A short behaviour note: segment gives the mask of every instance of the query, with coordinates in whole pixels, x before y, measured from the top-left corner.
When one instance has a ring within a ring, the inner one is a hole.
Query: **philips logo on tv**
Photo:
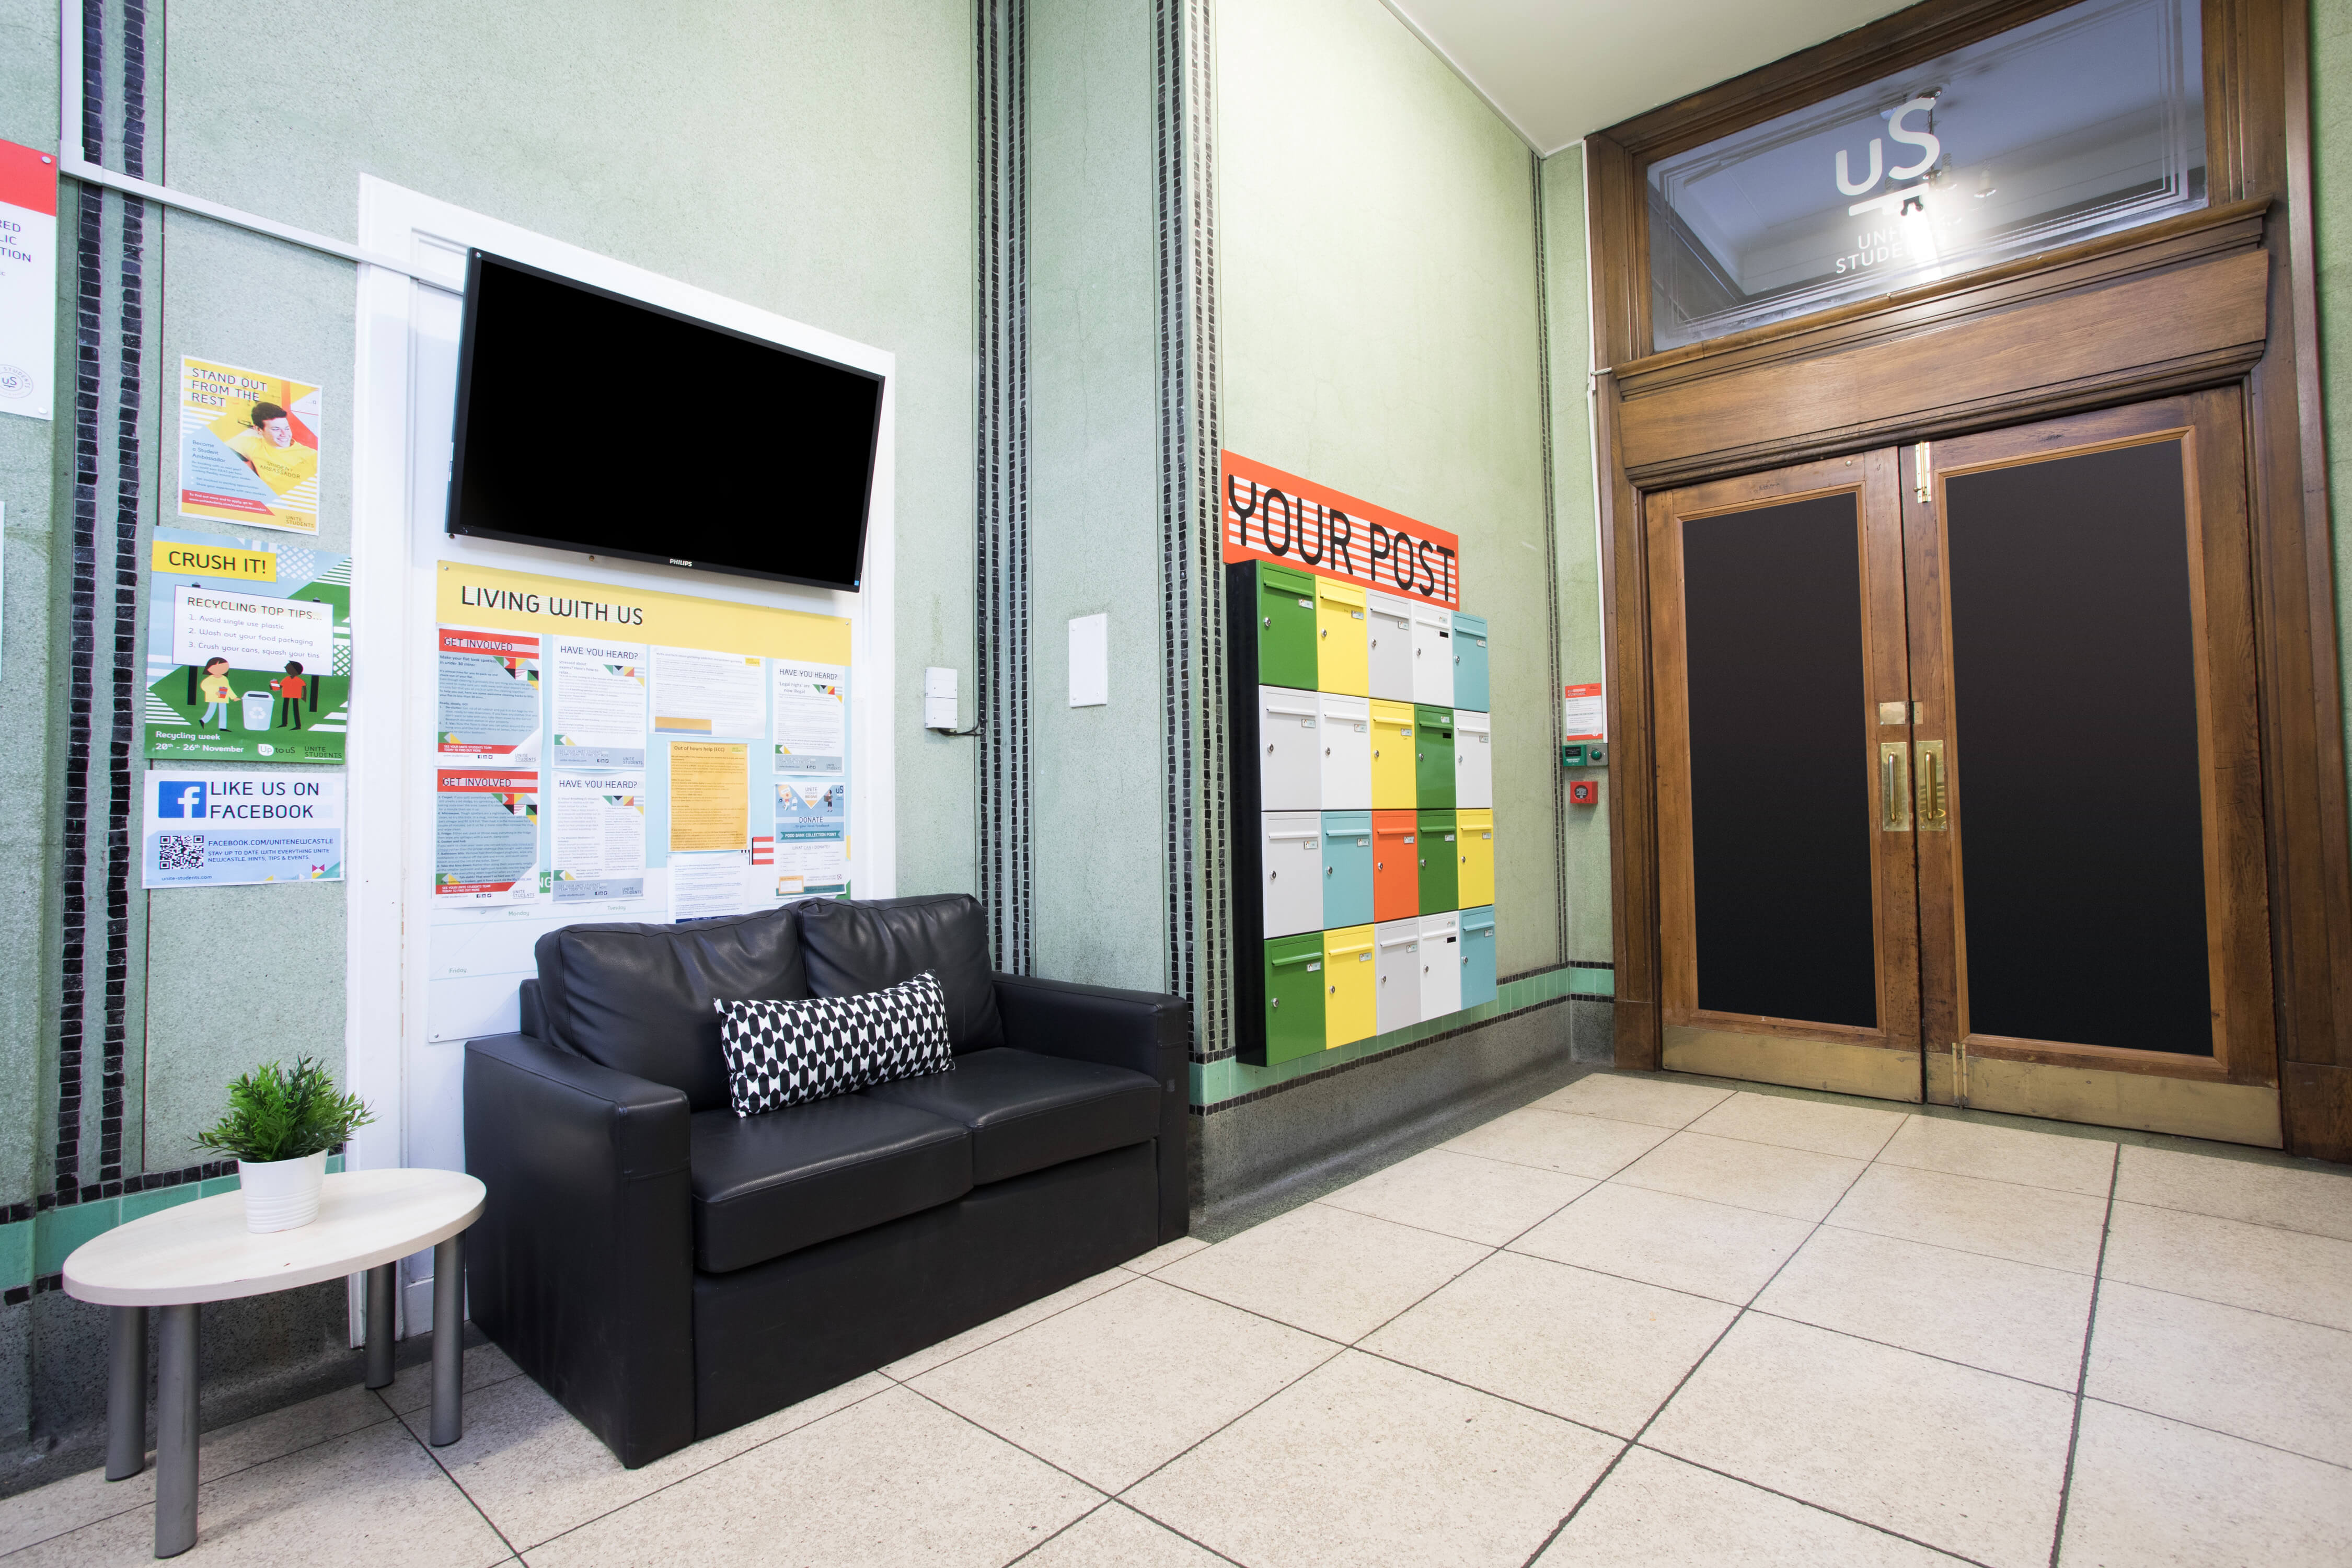
[[[206,805],[206,784],[201,781],[181,781],[164,780],[158,783],[157,814],[160,818],[205,819],[208,815]]]

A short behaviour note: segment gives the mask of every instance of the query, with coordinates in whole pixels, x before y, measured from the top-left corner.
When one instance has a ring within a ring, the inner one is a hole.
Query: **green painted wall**
[[[2315,223],[2330,503],[2335,536],[2336,594],[2339,628],[2352,605],[2352,0],[2312,0],[2312,141],[2315,194]],[[2338,637],[2347,733],[2352,736],[2352,644]]]
[[[1032,0],[1029,9],[1029,223],[1034,725],[1036,973],[1056,978],[1160,991],[1168,985],[1160,583],[1158,342],[1150,9],[1079,0]],[[1068,707],[1067,621],[1097,612],[1108,614],[1110,700],[1105,707]]]
[[[1559,946],[1548,585],[1553,556],[1545,506],[1533,157],[1514,132],[1376,0],[1258,0],[1219,9],[1217,38],[1219,259],[1223,433],[1226,447],[1461,535],[1465,609],[1488,617],[1494,654],[1498,969],[1504,975],[1551,965],[1565,957]]]

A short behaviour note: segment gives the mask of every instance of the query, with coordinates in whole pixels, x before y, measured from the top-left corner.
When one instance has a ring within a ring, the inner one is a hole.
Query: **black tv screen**
[[[468,253],[446,531],[850,591],[858,589],[883,389],[881,377],[654,307],[476,249]]]

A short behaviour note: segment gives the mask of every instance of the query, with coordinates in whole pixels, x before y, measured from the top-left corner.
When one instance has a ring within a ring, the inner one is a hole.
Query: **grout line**
[[[2150,1210],[2158,1213],[2188,1215],[2225,1224],[2240,1224],[2285,1236],[2301,1237],[2352,1247],[2352,1238],[2266,1221],[2250,1219],[2168,1205],[2118,1197],[2114,1201],[2122,1207]],[[2352,1201],[2352,1182],[2347,1182],[2347,1192],[2341,1196]]]
[[[895,1384],[905,1385],[978,1352],[992,1348],[1090,1302],[1113,1294],[1140,1279],[1150,1279],[1150,1276],[1126,1269],[1123,1265],[1114,1265],[1111,1269],[1103,1272],[1126,1272],[1130,1278],[1114,1283],[1078,1300],[1070,1302],[1028,1322],[1022,1324],[989,1340],[970,1346],[953,1355],[902,1378],[891,1373],[886,1367],[873,1369]],[[922,1353],[919,1350],[906,1357],[898,1358],[902,1362]],[[969,1333],[989,1325],[983,1323],[963,1332]],[[1101,1277],[1097,1274],[1077,1282],[1081,1284]],[[1064,1289],[1076,1289],[1076,1284]],[[1024,1309],[1015,1308],[1016,1312]],[[1013,1315],[1008,1313],[999,1317]],[[989,1320],[992,1322],[1000,1320]]]
[[[2184,1418],[2176,1415],[2085,1394],[2083,1397],[2084,1405],[2098,1404],[2116,1409],[2127,1411],[2262,1448],[2277,1454],[2318,1463],[2341,1470],[2352,1471],[2352,1463],[2303,1451]]]
[[[404,1413],[392,1409],[387,1388],[368,1390],[388,1411],[404,1434],[421,1449],[428,1460],[491,1531],[509,1552],[510,1560],[520,1560],[520,1549],[442,1458],[440,1454],[410,1426]],[[460,1409],[462,1413],[467,1393],[463,1386],[463,1368],[461,1356],[460,1375]],[[482,1386],[485,1390],[511,1380],[501,1378]],[[463,1424],[461,1419],[459,1441],[463,1436]],[[425,1408],[429,1422],[430,1405]]]
[[[1850,1223],[1835,1223],[1833,1213],[1819,1223],[1825,1228],[1835,1229],[1846,1234],[1867,1236],[1882,1239],[1906,1243],[2065,1275],[2078,1279],[2096,1278],[2095,1269],[2085,1269],[2029,1260],[2004,1254],[1992,1253],[1945,1242],[1928,1241],[1916,1237],[1871,1229]]]
[[[2045,1382],[1901,1343],[1759,1307],[1748,1309],[1761,1317],[1917,1356],[1954,1367],[2020,1384],[2026,1387],[2063,1394],[2070,1393],[2064,1386]]]
[[[2338,1325],[2250,1306],[2161,1286],[2147,1285],[2139,1281],[2118,1277],[2109,1279],[2102,1274],[2101,1279],[2131,1289],[2218,1307],[2271,1320],[2339,1334],[2352,1334],[2352,1331]]]
[[[2057,1568],[2063,1548],[2078,1447],[2087,1373],[2096,1321],[2100,1289],[2104,1282],[2105,1256],[2113,1224],[2116,1188],[2119,1179],[2120,1148],[2117,1144],[2116,1157],[2111,1163],[2105,1217],[2102,1226],[2099,1255],[2084,1325],[2083,1348],[2079,1363],[2069,1437],[2048,1563],[2051,1568]]]
[[[1030,1557],[1048,1544],[1101,1511],[1103,1508],[1114,1505],[1115,1499],[1105,1497],[1100,1502],[1020,1552],[1003,1567],[1008,1568]]]
[[[1972,1564],[1977,1568],[1992,1567],[1948,1546],[1939,1546],[1885,1526],[1688,1458],[1643,1444],[1635,1443],[1643,1450],[1787,1501],[1811,1511],[1816,1511],[1918,1547],[1943,1558]]]

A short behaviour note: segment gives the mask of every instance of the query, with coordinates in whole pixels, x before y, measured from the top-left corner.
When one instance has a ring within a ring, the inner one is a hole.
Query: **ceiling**
[[[1777,59],[1903,7],[1908,0],[1384,0],[1541,153],[1548,155],[1591,132]]]

